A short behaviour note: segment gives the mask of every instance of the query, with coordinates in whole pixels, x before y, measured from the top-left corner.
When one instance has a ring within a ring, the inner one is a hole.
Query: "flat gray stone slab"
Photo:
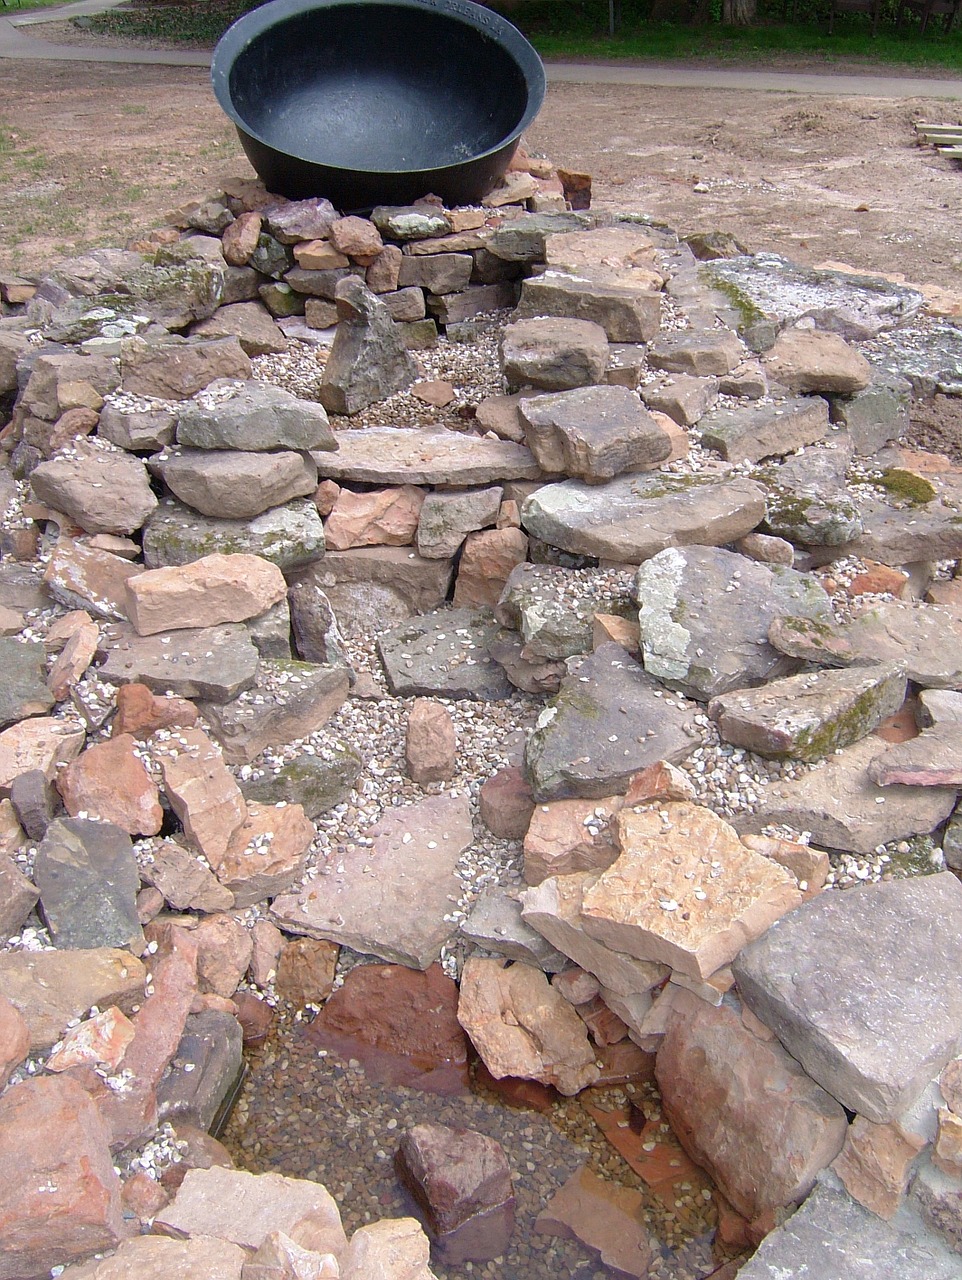
[[[90,949],[129,946],[135,950],[144,944],[135,901],[139,883],[137,864],[130,837],[113,823],[65,817],[50,824],[38,850],[34,875],[39,890],[41,908],[55,946],[62,949]]]
[[[815,844],[825,848],[868,854],[884,843],[934,831],[952,812],[957,792],[953,786],[877,786],[869,772],[875,761],[888,753],[885,742],[871,735],[857,743],[837,751],[816,768],[794,780],[773,783],[749,818],[736,822],[739,830],[758,830],[767,823],[784,824],[796,830],[810,832]]]
[[[962,1263],[958,1254],[954,1253],[912,1212],[903,1208],[891,1223],[879,1218],[852,1199],[833,1178],[823,1174],[823,1180],[794,1215],[766,1237],[751,1260],[737,1272],[738,1280],[833,1280],[958,1280]]]
[[[542,473],[532,454],[525,446],[505,441],[495,441],[447,430],[384,427],[365,430],[350,430],[337,432],[338,452],[312,454],[321,478],[376,484],[424,484],[444,486],[461,486],[496,483],[514,479],[539,479]]]
[[[881,604],[874,609],[862,614],[846,629],[845,634],[859,657],[869,661],[889,660],[899,662],[905,667],[908,678],[926,688],[962,690],[962,621],[942,607],[911,601],[892,600]]]
[[[886,1124],[907,1109],[962,1045],[962,885],[951,872],[869,884],[844,892],[825,892],[777,921],[761,938],[745,947],[732,965],[742,1000],[777,1036],[808,1073],[842,1104],[876,1122]]]
[[[353,846],[331,858],[325,873],[307,882],[299,893],[275,898],[270,912],[278,926],[291,932],[326,939],[387,960],[423,970],[436,960],[453,927],[447,919],[463,890],[454,870],[458,859],[473,837],[470,808],[467,796],[437,795],[415,805],[389,809],[370,832],[372,847]]]
[[[45,652],[42,644],[31,641],[24,643],[11,637],[2,637],[0,641],[0,667],[4,674],[0,689],[0,730],[28,716],[45,714],[54,704],[54,698],[47,688],[45,680]]]
[[[879,350],[866,352],[870,361],[886,373],[904,378],[911,384],[914,394],[919,397],[928,397],[938,393],[953,395],[962,394],[962,329],[953,324],[931,324],[894,333]]]
[[[755,403],[734,409],[714,409],[701,418],[698,424],[704,446],[716,451],[725,459],[733,462],[756,461],[773,456],[782,456],[797,448],[813,444],[824,437],[829,428],[828,403],[820,396],[792,398],[774,403]]]
[[[722,546],[751,532],[765,516],[764,489],[742,476],[728,479],[683,477],[659,474],[621,475],[605,485],[590,485],[574,480],[543,486],[524,501],[521,520],[526,531],[553,546],[575,554],[591,555],[624,563],[639,564],[667,548],[693,544]]]
[[[460,699],[498,700],[509,697],[514,691],[503,670],[490,656],[488,648],[500,628],[491,614],[462,609],[441,611],[413,618],[379,637],[378,648],[391,692],[397,696],[438,696]]]
[[[221,703],[229,701],[254,684],[259,658],[247,627],[236,623],[201,629],[186,629],[170,633],[141,637],[128,624],[116,623],[102,629],[101,648],[107,657],[96,673],[111,684],[144,683],[155,693],[170,691],[176,695]]]
[[[802,267],[770,252],[715,261],[698,268],[701,281],[716,288],[732,304],[733,320],[749,342],[753,331],[767,321],[770,327],[770,345],[776,330],[810,316],[819,327],[852,340],[867,339],[906,320],[922,307],[923,297],[911,288],[868,277],[861,277],[835,271]]]
[[[773,621],[781,617],[804,617],[826,625],[832,622],[830,599],[816,579],[783,565],[768,566],[720,547],[697,546],[665,549],[641,566],[636,576],[642,656],[646,670],[660,680],[692,697],[706,699],[795,671],[796,665],[768,642],[768,633]]]
[[[316,507],[311,500],[298,500],[268,510],[250,520],[221,518],[204,515],[172,499],[161,502],[149,519],[143,530],[144,560],[148,568],[188,564],[209,554],[254,554],[272,562],[285,572],[301,568],[321,558],[325,551],[324,526]]]
[[[631,775],[662,759],[678,764],[693,751],[700,741],[693,719],[697,709],[672,696],[617,644],[607,643],[588,656],[575,673],[564,678],[558,695],[542,712],[527,744],[525,762],[531,787],[538,801],[575,797],[598,798],[624,792]]]

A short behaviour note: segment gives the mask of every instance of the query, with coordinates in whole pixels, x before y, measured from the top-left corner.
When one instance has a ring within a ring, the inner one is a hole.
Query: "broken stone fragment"
[[[535,1221],[535,1232],[578,1240],[595,1254],[611,1275],[646,1280],[653,1254],[651,1242],[642,1222],[644,1198],[640,1192],[608,1181],[583,1168],[572,1176],[550,1200]]]
[[[66,817],[51,823],[38,850],[34,873],[40,896],[41,909],[55,946],[65,949],[127,946],[138,952],[144,944],[136,907],[139,876],[133,848],[128,834],[113,823]]]
[[[919,1135],[908,1133],[896,1123],[881,1126],[857,1114],[846,1135],[844,1146],[832,1167],[852,1197],[881,1218],[890,1219],[894,1216],[905,1194],[914,1160],[926,1143]]]
[[[527,386],[546,391],[561,391],[598,384],[602,381],[608,361],[608,338],[601,326],[585,319],[521,319],[506,327],[501,342],[502,367],[508,390],[513,392]]]
[[[464,966],[457,1017],[494,1077],[515,1076],[553,1085],[563,1094],[572,1095],[596,1081],[599,1072],[585,1026],[569,1003],[551,988],[543,972],[520,962],[506,968],[498,961],[469,956]]]
[[[75,818],[83,815],[116,825],[131,835],[152,836],[160,831],[163,819],[158,790],[140,758],[136,741],[131,735],[121,734],[88,747],[79,757],[59,772],[57,786],[68,814]]]
[[[338,320],[336,335],[326,362],[319,390],[321,402],[330,413],[352,414],[411,386],[417,376],[416,364],[404,347],[386,306],[357,277],[349,276],[337,283],[335,292]]]
[[[585,891],[581,914],[585,930],[601,943],[642,959],[671,965],[674,970],[703,980],[734,958],[743,946],[802,900],[792,875],[743,846],[733,828],[706,808],[685,802],[670,802],[660,809],[624,810],[617,816],[620,857]]]
[[[457,745],[454,724],[446,708],[430,699],[419,698],[414,701],[408,719],[405,747],[405,756],[409,775],[412,780],[422,786],[447,780],[454,776],[457,763]]]

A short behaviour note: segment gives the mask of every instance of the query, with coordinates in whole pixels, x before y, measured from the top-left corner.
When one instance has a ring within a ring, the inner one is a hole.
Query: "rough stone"
[[[568,967],[568,958],[549,944],[545,938],[522,919],[522,906],[518,899],[499,889],[484,892],[476,901],[468,917],[460,926],[460,933],[483,950],[509,959],[522,961],[548,972],[557,972]]]
[[[584,387],[547,396],[530,397],[519,402],[518,410],[525,427],[525,439],[542,470],[579,478],[591,483],[601,483],[624,471],[644,470],[666,459],[671,451],[670,438],[642,407],[636,395],[623,386]]]
[[[99,677],[111,684],[141,683],[157,694],[169,693],[182,698],[200,698],[219,703],[229,701],[253,685],[258,668],[258,655],[247,628],[241,624],[226,624],[214,627],[179,631],[173,639],[163,636],[139,637],[131,626],[114,624],[104,630],[102,638],[105,658],[98,670]]]
[[[218,378],[250,380],[252,372],[250,360],[236,337],[190,341],[176,340],[149,345],[141,339],[127,339],[122,345],[121,359],[124,390],[132,394],[165,400],[186,400]]]
[[[526,746],[525,765],[535,799],[539,802],[576,796],[603,797],[625,790],[633,773],[661,759],[677,763],[687,757],[697,744],[692,718],[693,709],[664,697],[658,683],[618,645],[605,644],[584,660],[576,672],[565,677],[556,699],[541,713]]]
[[[664,550],[640,567],[636,581],[643,658],[646,670],[658,679],[692,697],[705,699],[782,675],[793,666],[766,640],[771,623],[778,616],[807,617],[824,624],[832,622],[830,600],[817,580],[781,565],[767,566],[720,548],[698,546]]]
[[[859,616],[844,632],[857,656],[872,661],[889,660],[904,664],[909,679],[927,688],[962,689],[962,622],[947,611],[935,606],[909,601],[888,601]]]
[[[0,1276],[7,1280],[43,1275],[53,1268],[114,1248],[123,1238],[120,1180],[113,1167],[105,1126],[93,1101],[74,1080],[60,1079],[28,1079],[8,1089],[0,1100],[0,1220]]]
[[[723,740],[765,756],[814,761],[865,737],[902,706],[907,687],[903,671],[892,663],[872,667],[817,671],[772,681],[758,689],[733,691],[710,700],[708,714],[716,723]],[[890,750],[880,761],[887,771],[896,763]],[[915,777],[892,776],[890,781],[915,782]],[[932,780],[952,784],[953,777],[937,777]],[[957,780],[962,787],[962,768]],[[892,751],[905,751],[908,744]]]
[[[234,907],[234,895],[219,882],[210,870],[197,856],[173,840],[166,840],[155,850],[151,861],[140,869],[142,878],[161,892],[166,902],[176,910],[193,910],[203,912],[222,912]]]
[[[343,488],[339,493],[325,525],[326,544],[332,550],[340,551],[368,545],[383,545],[404,546],[412,544],[419,525],[419,517],[425,497],[423,491],[414,485],[360,493]]]
[[[503,334],[501,353],[503,372],[509,391],[517,391],[526,385],[546,391],[561,391],[601,383],[608,360],[608,341],[604,329],[590,321],[575,319],[525,319],[508,325]]]
[[[550,1200],[535,1221],[535,1232],[576,1239],[597,1255],[607,1274],[619,1277],[636,1277],[641,1280],[648,1276],[653,1254],[651,1240],[642,1223],[644,1196],[638,1191],[611,1183],[583,1167],[570,1178]]]
[[[783,824],[799,831],[808,831],[817,845],[866,854],[873,853],[879,845],[932,831],[952,812],[956,793],[953,787],[880,787],[872,782],[868,769],[885,750],[884,743],[874,736],[838,751],[813,770],[795,780],[773,783],[749,820],[739,822],[740,829],[757,829],[766,824]]]
[[[0,664],[4,673],[4,680],[0,690],[0,730],[33,715],[43,715],[54,705],[54,697],[48,689],[44,678],[45,656],[43,646],[37,642],[0,637]]]
[[[52,822],[38,850],[34,873],[40,896],[41,910],[55,946],[64,949],[128,946],[137,951],[144,945],[135,902],[140,879],[129,835],[114,824],[70,817]]]
[[[453,556],[469,533],[483,529],[495,523],[500,508],[503,490],[499,487],[490,487],[483,489],[449,493],[437,492],[427,495],[421,508],[417,528],[417,547],[419,555],[429,558],[443,558]]]
[[[704,446],[717,452],[726,460],[732,462],[755,462],[771,456],[783,456],[799,448],[822,440],[829,429],[828,404],[820,396],[792,398],[768,403],[756,403],[730,409],[716,408],[701,418],[698,424]]]
[[[317,403],[299,398],[282,388],[255,381],[240,382],[224,379],[215,381],[178,411],[176,433],[177,442],[183,446],[204,449],[237,450],[251,452],[287,450],[334,450],[337,445],[324,409]]]
[[[550,876],[567,875],[582,871],[600,871],[611,865],[618,855],[611,823],[622,806],[622,797],[615,796],[591,799],[564,799],[534,806],[524,837],[524,877],[527,884],[537,885]]]
[[[690,427],[698,423],[717,401],[719,393],[718,379],[712,377],[700,378],[691,375],[677,374],[672,377],[645,385],[642,394],[645,403],[650,410],[665,414],[681,427]]]
[[[109,740],[93,744],[60,772],[57,784],[68,814],[74,818],[83,814],[117,826],[130,835],[153,836],[160,831],[164,816],[157,787],[137,754],[137,741],[128,734],[115,734]]]
[[[848,345],[838,334],[814,329],[786,328],[779,334],[773,346],[763,357],[763,363],[770,378],[796,394],[853,395],[866,389],[872,381],[872,366],[856,349]]]
[[[287,890],[299,879],[305,867],[310,846],[316,834],[314,826],[298,804],[263,805],[252,802],[247,807],[247,819],[235,832],[220,857],[212,863],[212,869],[220,882],[233,894],[236,908],[247,908]]]
[[[8,938],[19,931],[37,902],[39,894],[34,884],[23,874],[6,853],[0,853],[0,936]]]
[[[524,838],[534,809],[534,803],[530,788],[520,766],[507,766],[487,779],[480,787],[478,801],[481,820],[492,834],[502,839],[517,840]]]
[[[70,452],[38,465],[31,473],[30,482],[37,500],[68,515],[88,533],[109,533],[130,534],[140,528],[157,504],[144,464],[138,459],[124,452],[95,447],[92,443],[77,440]]]
[[[649,342],[647,357],[651,368],[701,377],[725,375],[741,363],[745,355],[744,349],[733,332],[722,330],[664,332]]]
[[[887,787],[896,784],[904,786],[941,786],[962,788],[962,725],[949,723],[925,730],[915,739],[893,746],[869,764],[869,777],[878,785]]]
[[[203,515],[226,519],[250,520],[293,499],[312,495],[317,484],[317,470],[308,457],[292,450],[261,453],[228,450],[214,451],[177,448],[150,458],[150,466],[177,498]]]
[[[149,568],[187,564],[214,553],[256,555],[276,565],[285,573],[299,569],[321,558],[325,550],[324,530],[321,518],[313,502],[295,500],[268,510],[250,520],[228,519],[204,515],[172,499],[161,502],[143,528],[144,564]]]
[[[116,693],[116,712],[111,726],[112,736],[129,735],[135,738],[147,739],[155,730],[174,727],[191,727],[197,720],[197,708],[184,698],[156,696],[144,685],[134,683],[120,686]]]
[[[516,316],[521,320],[547,316],[578,322],[595,324],[602,328],[610,342],[627,343],[646,343],[656,336],[661,322],[661,297],[651,286],[656,280],[647,274],[639,281],[632,280],[628,274],[614,279],[609,272],[595,268],[580,269],[575,273],[550,268],[541,274],[523,280]]]
[[[83,748],[85,733],[80,725],[69,720],[37,716],[18,723],[0,733],[0,797],[8,797],[12,781],[21,774],[36,769],[40,769],[49,780],[53,779],[58,769],[75,758]]]
[[[327,359],[319,389],[320,402],[331,412],[352,414],[411,386],[418,374],[413,359],[403,347],[387,308],[359,279],[350,276],[337,284],[335,294],[338,310],[338,323],[335,339]]]
[[[99,645],[100,634],[98,626],[90,620],[77,629],[69,638],[61,651],[51,664],[46,684],[54,698],[59,701],[68,697],[72,688],[83,678],[94,659]]]
[[[247,819],[248,810],[237,783],[227,769],[220,748],[199,728],[189,728],[165,740],[153,739],[153,749],[162,773],[164,789],[190,840],[209,862],[216,862],[221,858]]]
[[[780,1039],[814,1079],[850,1109],[881,1125],[896,1120],[962,1045],[962,1006],[954,987],[942,978],[956,953],[962,901],[962,886],[949,871],[935,875],[866,885],[842,894],[825,893],[799,907],[742,952],[732,965],[743,1001]],[[834,997],[840,989],[847,994],[843,1002]]]
[[[212,315],[191,328],[191,336],[206,339],[214,339],[236,337],[244,353],[250,357],[284,354],[288,347],[288,340],[261,301],[232,301],[223,305]]]
[[[878,1125],[862,1116],[856,1116],[846,1135],[844,1147],[832,1167],[851,1196],[879,1217],[892,1219],[904,1196],[910,1178],[911,1166],[915,1158],[926,1144],[920,1136],[908,1133],[897,1124]]]
[[[453,604],[459,608],[491,608],[495,606],[512,571],[526,560],[529,545],[527,537],[518,528],[509,527],[469,533],[463,545],[453,597]]]
[[[439,428],[374,427],[369,429],[338,431],[338,452],[316,456],[319,475],[340,481],[375,485],[398,484],[447,486],[455,476],[459,487],[495,484],[510,480],[535,480],[541,477],[540,469],[527,447],[507,441],[492,440]]]
[[[355,1232],[341,1260],[340,1280],[434,1280],[434,1274],[428,1266],[430,1249],[429,1242],[418,1222],[414,1218],[382,1219]]]
[[[502,670],[489,656],[488,647],[498,627],[489,613],[452,608],[421,616],[379,634],[377,646],[391,692],[396,696],[438,696],[460,699],[497,700],[509,697],[512,688]]]
[[[373,842],[369,848],[355,847],[339,856],[325,882],[311,881],[298,893],[275,899],[270,915],[284,930],[327,939],[385,959],[425,970],[436,959],[452,928],[446,918],[461,892],[454,870],[459,856],[473,839],[469,808],[465,797],[441,794],[412,805],[388,809],[368,834]]]
[[[568,1096],[595,1082],[599,1073],[584,1025],[572,1007],[550,985],[541,970],[519,962],[505,969],[501,961],[468,957],[462,973],[458,1018],[493,1076],[531,1078],[553,1086]]]
[[[242,1029],[235,1016],[225,1011],[206,1010],[187,1018],[175,1055],[157,1090],[158,1116],[161,1123],[188,1123],[206,1130],[214,1126],[217,1118],[243,1070]]]
[[[664,549],[694,543],[705,546],[724,545],[752,531],[765,516],[764,490],[745,478],[676,477],[660,473],[656,475],[625,475],[597,487],[573,480],[543,486],[527,498],[521,507],[522,524],[528,533],[564,551],[612,560],[618,563],[640,564]]]
[[[26,1022],[17,1008],[4,996],[0,995],[0,1093],[5,1088],[12,1074],[21,1064],[27,1056],[30,1048],[30,1035]]]
[[[409,713],[406,736],[405,756],[409,777],[420,786],[452,779],[457,766],[457,745],[454,724],[446,707],[427,699],[420,698],[415,700]]]
[[[143,571],[141,567],[110,553],[61,535],[53,550],[43,578],[55,600],[69,608],[82,608],[104,618],[122,620],[126,618],[126,582]]]

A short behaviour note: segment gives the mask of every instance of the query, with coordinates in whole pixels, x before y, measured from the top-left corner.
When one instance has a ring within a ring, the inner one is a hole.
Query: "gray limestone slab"
[[[51,823],[38,849],[34,873],[40,896],[40,907],[55,946],[62,949],[91,949],[101,947],[127,947],[140,951],[144,943],[135,901],[140,881],[137,863],[130,837],[113,823],[77,818],[63,818]]]
[[[542,934],[536,931],[522,919],[522,903],[502,889],[496,888],[485,893],[478,899],[467,918],[460,926],[460,932],[466,939],[487,951],[515,960],[531,964],[548,972],[559,972],[570,964],[569,958],[553,947]]]
[[[337,453],[320,453],[314,456],[320,478],[374,484],[425,484],[443,487],[494,484],[507,480],[540,479],[541,472],[531,452],[524,446],[506,441],[497,441],[437,428],[380,427],[363,430],[339,431],[337,437],[339,447]]]
[[[604,485],[588,485],[575,479],[540,487],[525,500],[522,509],[522,524],[529,534],[563,551],[614,560],[620,563],[639,564],[667,548],[693,544],[724,545],[752,531],[765,516],[764,489],[746,478],[686,477],[652,473],[620,476]]]
[[[732,321],[751,346],[753,333],[768,324],[772,342],[778,329],[807,318],[813,319],[818,327],[854,341],[875,337],[878,333],[902,323],[919,311],[924,301],[921,294],[907,286],[892,284],[877,277],[866,277],[825,269],[804,267],[770,252],[704,263],[698,270],[700,280],[721,295],[733,313]]]
[[[141,637],[129,625],[118,623],[102,628],[100,651],[106,655],[97,675],[111,684],[144,683],[155,693],[170,691],[177,696],[203,699],[213,702],[228,702],[253,684],[257,674],[259,657],[248,630],[243,624],[230,624]]]
[[[438,696],[458,699],[499,700],[510,696],[513,689],[503,670],[489,655],[489,646],[498,631],[498,625],[491,614],[464,609],[440,610],[414,618],[379,636],[377,646],[391,692],[396,696]]]
[[[885,1125],[909,1107],[948,1061],[962,1049],[962,987],[957,979],[962,967],[962,884],[951,872],[869,884],[841,893],[826,892],[779,919],[763,936],[743,949],[732,966],[742,1000],[779,1038],[810,1075],[847,1108]]]
[[[805,617],[826,625],[832,622],[831,602],[821,585],[813,578],[782,565],[769,566],[721,548],[696,546],[663,550],[639,568],[636,579],[642,652],[645,668],[656,678],[690,696],[706,699],[795,671],[797,665],[769,644],[768,633],[774,619],[781,617]]]
[[[308,499],[294,501],[268,510],[250,520],[221,518],[204,515],[172,499],[166,499],[155,509],[143,530],[144,561],[148,568],[188,564],[209,554],[255,554],[275,564],[284,572],[299,569],[321,558],[326,550],[323,522],[314,503]]]
[[[193,448],[238,450],[252,452],[308,449],[335,450],[337,446],[325,411],[321,405],[297,397],[282,388],[254,381],[246,382],[219,378],[181,407],[177,420],[176,437],[179,444]]]
[[[526,747],[525,765],[535,798],[538,802],[577,796],[598,798],[624,792],[631,775],[662,759],[678,764],[694,750],[700,740],[693,719],[697,709],[670,695],[621,646],[608,642],[589,655],[574,672],[563,679],[559,693],[540,715]]]
[[[726,460],[734,462],[755,461],[774,456],[780,456],[823,439],[829,428],[828,402],[819,396],[800,396],[771,403],[755,402],[732,409],[716,408],[700,419],[699,427],[705,447],[715,450]]]
[[[880,787],[873,782],[869,770],[875,760],[886,753],[886,743],[873,735],[833,753],[815,769],[793,780],[773,782],[753,812],[736,823],[740,830],[760,830],[766,823],[783,824],[796,830],[810,832],[814,842],[821,847],[869,854],[882,844],[934,831],[952,811],[957,790],[946,786],[910,786]]]
[[[739,1280],[830,1280],[957,1280],[962,1270],[962,1262],[916,1214],[903,1209],[891,1223],[881,1219],[853,1200],[833,1176],[822,1174],[819,1184],[799,1210],[764,1239],[754,1256],[737,1274]]]

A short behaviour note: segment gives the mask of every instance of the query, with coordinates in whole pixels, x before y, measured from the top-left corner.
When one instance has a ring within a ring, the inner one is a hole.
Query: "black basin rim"
[[[474,153],[460,165],[471,165],[502,153],[516,142],[541,110],[546,87],[545,73],[540,57],[520,31],[499,14],[469,0],[271,0],[241,16],[223,35],[215,48],[211,63],[212,85],[219,104],[241,134],[277,154],[316,168],[345,172],[342,167],[318,158],[279,148],[276,143],[251,127],[235,108],[230,89],[230,74],[237,59],[261,36],[284,20],[312,12],[338,8],[363,7],[408,9],[459,21],[496,40],[515,62],[528,88],[527,107],[517,124],[505,135],[486,150]],[[388,174],[438,176],[448,175],[454,166],[446,163],[435,167],[415,166],[409,169],[389,170],[351,165],[349,172],[374,178]]]

